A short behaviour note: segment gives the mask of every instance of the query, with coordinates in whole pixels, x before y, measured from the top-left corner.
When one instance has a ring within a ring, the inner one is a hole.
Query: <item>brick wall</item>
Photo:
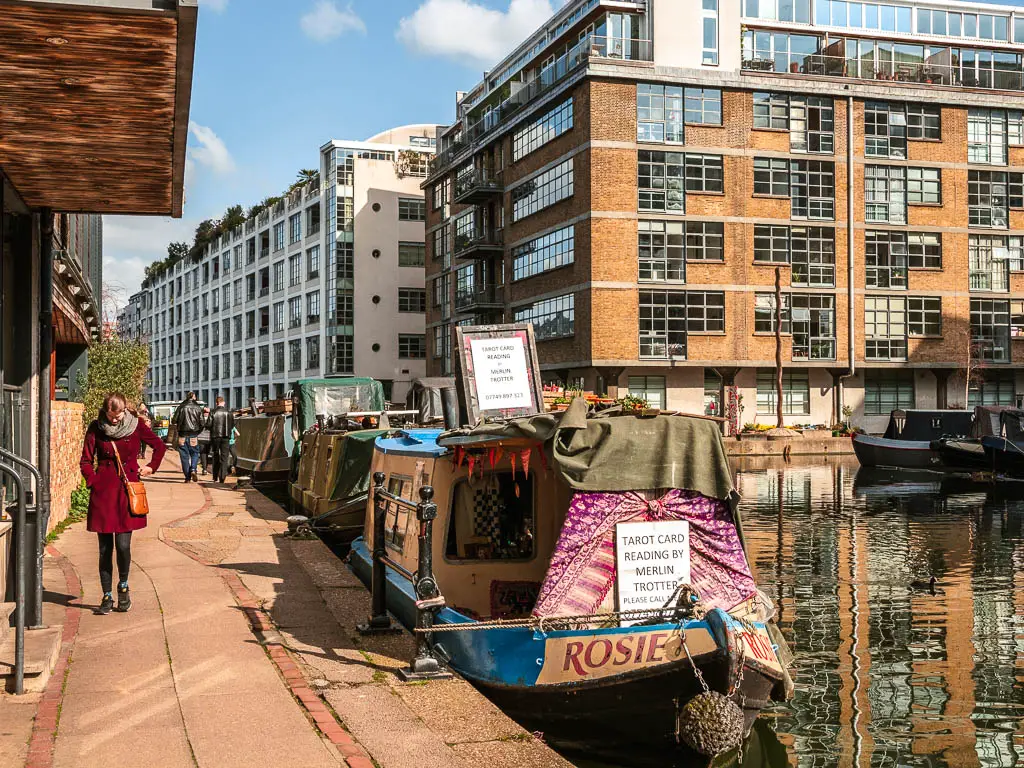
[[[51,405],[51,509],[49,523],[49,531],[66,518],[69,512],[71,492],[79,485],[81,478],[79,466],[84,435],[83,413],[84,407],[81,403],[54,401]]]

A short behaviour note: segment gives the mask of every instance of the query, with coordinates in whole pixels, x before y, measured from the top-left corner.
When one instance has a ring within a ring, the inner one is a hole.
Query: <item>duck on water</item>
[[[734,488],[717,424],[694,417],[592,416],[580,398],[563,414],[543,414],[451,431],[409,430],[377,439],[372,464],[376,486],[370,500],[364,537],[353,542],[349,565],[368,584],[372,577],[375,516],[380,515],[384,547],[379,547],[388,609],[408,627],[419,624],[430,653],[479,687],[511,716],[558,747],[614,755],[642,748],[714,755],[738,746],[763,707],[791,695],[788,648],[774,624],[772,604],[756,587],[744,550]],[[432,559],[431,571],[423,576],[421,545]]]

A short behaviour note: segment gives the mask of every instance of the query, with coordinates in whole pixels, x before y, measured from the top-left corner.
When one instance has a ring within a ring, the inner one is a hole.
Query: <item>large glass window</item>
[[[425,201],[421,198],[402,198],[400,197],[398,201],[398,215],[399,221],[425,221]]]
[[[865,220],[901,224],[906,224],[906,168],[894,166],[880,166],[866,165],[865,170]]]
[[[971,317],[971,353],[976,361],[1002,363],[1010,361],[1010,333],[1009,300],[971,299],[970,305]]]
[[[942,267],[942,242],[940,233],[916,232],[906,233],[907,240],[908,262],[910,268],[924,268],[937,269]]]
[[[514,313],[516,322],[533,322],[535,334],[537,341],[572,336],[574,333],[574,294],[570,293],[565,295],[539,301],[529,305],[517,308]]]
[[[683,87],[638,83],[637,88],[637,140],[643,142],[667,142],[682,143],[684,139]]]
[[[573,159],[570,158],[522,183],[512,191],[513,220],[518,221],[573,195],[574,186],[573,171]]]
[[[830,161],[794,160],[790,164],[791,176],[790,192],[791,200],[791,218],[798,219],[831,220],[835,218],[835,182],[834,163]]]
[[[790,229],[791,277],[791,284],[797,286],[822,287],[835,286],[835,251],[834,232],[833,228],[815,227],[794,227]]]
[[[1011,254],[1008,248],[1007,239],[1003,237],[971,234],[968,241],[969,271],[969,286],[971,291],[990,291],[1005,292],[1009,290],[1009,271]]]
[[[968,147],[968,162],[992,165],[1007,165],[1007,130],[1006,111],[998,109],[969,108],[967,137]]]
[[[513,249],[513,280],[518,280],[569,264],[574,262],[575,229],[574,224],[543,235]]]
[[[787,94],[774,92],[753,92],[753,128],[759,128],[785,130],[789,129],[789,98]]]
[[[403,267],[423,267],[425,263],[425,244],[416,242],[399,242],[398,247],[398,266]]]
[[[426,293],[425,289],[415,288],[398,288],[398,311],[403,312],[422,313],[426,311]]]
[[[683,221],[673,222],[640,220],[638,225],[639,277],[640,281],[685,281],[685,225]]]
[[[685,188],[686,192],[705,193],[719,193],[724,192],[724,181],[723,158],[719,155],[698,154],[689,153],[685,154]]]
[[[910,371],[885,369],[866,369],[864,376],[864,415],[887,415],[897,409],[912,409],[915,405],[914,372]]]
[[[638,207],[640,211],[658,211],[683,213],[685,209],[684,174],[684,153],[640,150],[638,154],[638,184],[639,194]]]
[[[570,97],[537,120],[514,134],[513,139],[513,162],[517,161],[571,129],[573,125],[573,99]]]
[[[822,295],[800,293],[790,296],[791,314],[791,326],[793,339],[792,356],[794,360],[832,360],[836,358],[835,317],[835,296],[826,294]]]
[[[782,407],[783,415],[806,415],[810,413],[810,393],[808,371],[783,370]],[[775,371],[762,369],[757,371],[757,414],[777,414],[777,383]]]
[[[908,297],[908,336],[941,337],[941,297]]]
[[[664,376],[629,376],[627,388],[630,396],[642,398],[647,402],[649,408],[662,410],[666,408],[666,380]]]
[[[722,105],[722,90],[713,88],[706,88],[686,87],[684,92],[685,102],[685,123],[716,125],[721,125],[723,120]]]
[[[425,335],[421,334],[399,334],[398,339],[398,357],[401,359],[426,359],[426,344]]]
[[[641,291],[639,295],[639,309],[640,317],[639,334],[640,356],[644,358],[686,358],[686,333],[724,332],[724,315],[725,297],[723,292],[679,291]]]
[[[939,168],[925,168],[911,167],[906,169],[907,177],[907,202],[913,204],[941,204],[942,200],[941,185],[941,173]]]
[[[907,327],[906,298],[893,296],[865,296],[865,330],[866,360],[905,360],[907,356]]]
[[[907,155],[907,117],[903,105],[868,101],[864,106],[865,155],[871,157],[880,157],[906,159]]]
[[[753,97],[754,114],[753,123],[755,128],[790,130],[790,146],[792,152],[830,154],[834,153],[834,108],[832,99],[827,97],[793,95],[771,92],[754,92]]]
[[[972,408],[979,405],[988,405],[1011,406],[1015,405],[1015,376],[1013,371],[986,371],[969,384],[968,399],[968,406]]]
[[[907,120],[906,133],[908,139],[917,140],[941,140],[941,111],[939,107],[921,104],[906,104],[906,111]]]
[[[767,158],[754,158],[754,194],[782,197],[788,197],[790,193],[789,180],[789,162],[783,159]]]
[[[719,0],[701,0],[702,6],[702,64],[717,66],[719,62],[719,20],[718,16],[719,6]]]
[[[1008,228],[1008,197],[1007,172],[968,170],[968,205],[970,226],[993,228]]]
[[[686,258],[690,261],[724,261],[724,224],[720,222],[704,222],[688,221],[685,226],[686,238]]]
[[[870,231],[865,231],[865,248],[866,286],[870,288],[897,289],[906,289],[908,284],[908,257],[905,233],[888,231]]]
[[[754,225],[754,260],[760,262],[789,264],[789,227],[782,225]]]

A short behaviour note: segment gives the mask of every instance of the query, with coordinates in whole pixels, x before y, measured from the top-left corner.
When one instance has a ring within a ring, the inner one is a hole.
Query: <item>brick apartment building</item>
[[[665,408],[730,415],[734,424],[774,420],[775,272],[780,268],[783,297],[784,410],[788,424],[832,423],[848,404],[856,424],[878,431],[894,407],[962,407],[968,403],[1014,404],[1024,393],[1024,122],[1024,9],[976,3],[809,0],[574,0],[457,100],[457,121],[439,134],[439,152],[427,181],[428,374],[450,372],[454,325],[503,321],[533,321],[545,379],[621,395],[627,390]]]

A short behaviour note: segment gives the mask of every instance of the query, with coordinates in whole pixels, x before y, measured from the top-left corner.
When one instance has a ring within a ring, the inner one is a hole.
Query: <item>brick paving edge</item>
[[[82,607],[73,603],[81,598],[81,581],[71,561],[53,545],[47,545],[47,551],[56,561],[65,577],[66,589],[71,598],[66,607],[58,659],[39,702],[33,723],[25,768],[51,768],[53,764],[53,755],[65,685],[71,654],[79,629]]]
[[[266,640],[262,643],[268,657],[275,667],[284,683],[311,723],[341,754],[349,768],[376,768],[369,754],[343,726],[317,693],[310,686],[300,666],[295,662],[287,648],[279,640]],[[269,633],[277,631],[268,614],[260,608],[254,593],[246,587],[237,573],[222,570],[219,574],[243,611],[254,634],[265,637]],[[189,519],[209,510],[212,505],[212,495],[207,487],[200,486],[205,501],[196,511],[163,525],[172,525]],[[163,536],[161,530],[159,538],[162,542],[202,565],[211,567],[218,564],[207,561]],[[48,768],[52,763],[37,765],[26,765],[26,768]]]

